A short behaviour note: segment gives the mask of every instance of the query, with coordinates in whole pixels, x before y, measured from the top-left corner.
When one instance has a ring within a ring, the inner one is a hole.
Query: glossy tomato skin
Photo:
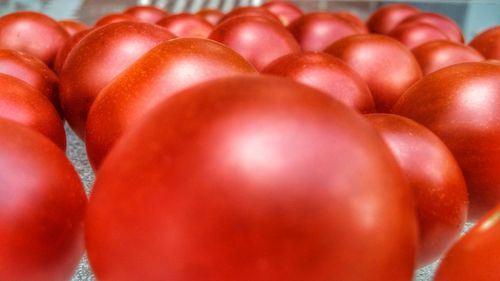
[[[2,49],[0,52],[0,73],[6,74],[12,76],[25,82],[37,90],[49,99],[57,110],[61,112],[58,95],[58,88],[59,80],[55,73],[45,64],[38,59],[30,55],[14,50]]]
[[[94,27],[97,27],[106,25],[119,22],[135,21],[139,21],[137,19],[132,16],[128,14],[120,13],[112,13],[104,16],[100,18],[94,23]]]
[[[384,34],[388,34],[394,28],[402,21],[406,18],[413,15],[418,14],[420,11],[416,7],[406,4],[389,4],[382,7],[376,10],[370,17],[367,22],[367,25],[371,32],[376,33]]]
[[[66,31],[70,37],[79,32],[85,30],[89,28],[86,24],[80,21],[76,20],[72,20],[68,19],[69,20],[62,20],[58,22]]]
[[[341,280],[412,280],[416,240],[416,220],[411,192],[390,153],[379,136],[361,116],[324,94],[288,79],[265,76],[252,76],[215,80],[192,87],[163,102],[122,138],[105,161],[97,177],[86,218],[86,242],[90,262],[97,278],[105,280],[209,280],[276,281],[331,280],[332,276]]]
[[[58,74],[60,74],[67,57],[73,48],[75,46],[88,34],[92,32],[95,28],[91,28],[77,33],[69,38],[58,52],[54,63],[54,71]]]
[[[201,17],[193,14],[187,13],[180,13],[171,15],[164,18],[157,22],[156,24],[165,28],[176,36],[179,37],[194,37],[207,38],[213,30],[214,26],[210,23]]]
[[[305,52],[301,53],[287,55],[279,58],[262,70],[262,74],[268,74],[291,78],[296,81],[317,89],[337,99],[349,107],[363,113],[374,112],[374,102],[370,91],[366,83],[360,76],[341,60],[325,53],[317,52]]]
[[[69,34],[53,19],[43,14],[37,12],[19,11],[0,17],[0,49],[12,49],[24,52],[37,57],[49,66],[52,66],[57,52],[63,45],[65,41],[69,38]]]
[[[47,280],[62,281],[69,280],[84,251],[83,230],[84,215],[87,199],[78,176],[71,164],[62,151],[44,136],[33,130],[0,117],[0,188],[0,274],[0,280],[33,281],[43,281]]]
[[[292,22],[303,15],[303,11],[296,5],[290,2],[284,1],[269,1],[271,2],[264,3],[261,7],[267,10],[277,16],[280,20],[284,26],[288,26]]]
[[[428,75],[407,90],[393,108],[394,113],[408,117],[422,124],[438,135],[453,153],[463,172],[468,188],[470,204],[469,211],[469,220],[475,221],[496,205],[500,200],[500,175],[497,171],[500,167],[500,153],[497,148],[500,140],[500,65],[492,63],[476,63],[459,64],[439,70]]]
[[[161,19],[168,15],[166,11],[156,7],[152,6],[132,6],[128,8],[122,13],[130,15],[138,21],[140,22],[151,23],[155,23],[159,21]]]
[[[388,35],[396,39],[401,42],[410,49],[417,47],[425,43],[440,40],[448,40],[447,36],[437,28],[432,25],[422,22],[414,22],[412,23],[402,24],[393,29]]]
[[[403,44],[396,40],[387,36],[374,34],[361,34],[347,37],[336,42],[328,47],[325,52],[340,58],[354,69],[366,82],[372,93],[376,107],[379,112],[388,112],[405,90],[422,77],[422,73],[418,64],[414,56]]]
[[[254,65],[257,70],[260,70],[279,57],[292,53],[299,52],[301,49],[290,32],[278,22],[261,16],[237,16],[226,20],[215,27],[209,38],[224,44],[237,52]]]
[[[364,33],[364,31],[357,27],[357,25],[346,19],[333,13],[327,12],[315,12],[311,13],[308,13],[296,20],[288,26],[288,29],[293,35],[304,51],[322,51],[327,47],[338,40],[351,35]]]
[[[89,160],[96,171],[102,161],[119,138],[157,104],[164,99],[182,90],[199,83],[216,78],[245,74],[257,73],[253,66],[232,50],[219,43],[210,40],[191,38],[175,39],[161,44],[147,53],[134,64],[115,79],[101,92],[90,110],[86,130],[86,146]]]
[[[446,255],[440,265],[434,279],[436,281],[446,281],[450,280],[459,281],[467,281],[471,280],[480,281],[494,281],[500,279],[500,270],[498,266],[500,263],[500,204],[499,204],[487,214],[466,234],[454,245]]]
[[[419,232],[418,262],[419,266],[424,266],[438,259],[459,236],[466,221],[468,205],[468,199],[467,188],[461,170],[452,154],[443,142],[433,133],[428,129],[412,120],[404,117],[392,114],[369,114],[365,116],[381,135],[396,159],[403,172],[407,177],[416,197]]]
[[[437,28],[447,36],[449,40],[460,43],[464,43],[464,39],[460,27],[450,18],[441,14],[429,12],[423,12],[411,16],[404,19],[404,20],[398,24],[401,25],[412,23],[426,23],[434,26]]]
[[[247,6],[243,6],[235,8],[234,9],[227,13],[219,20],[218,24],[220,24],[227,20],[235,17],[246,16],[255,16],[264,17],[270,20],[275,21],[281,23],[280,19],[272,13],[266,9],[261,7]]]
[[[438,40],[440,41],[429,42],[421,45],[411,50],[417,60],[422,70],[424,75],[426,75],[437,70],[456,64],[467,62],[478,62],[486,60],[481,54],[473,48],[460,43],[458,43],[446,40]]]
[[[493,59],[500,60],[500,26],[496,26],[484,31],[476,36],[470,43],[470,46],[474,48],[480,52],[488,59]]]
[[[117,75],[128,67],[145,53],[160,43],[175,37],[170,32],[163,28],[151,24],[135,22],[119,22],[102,27],[90,33],[74,46],[67,57],[60,74],[60,98],[65,117],[75,132],[83,139],[87,114],[93,101],[99,92],[103,88]]]
[[[221,11],[217,9],[214,9],[206,8],[196,12],[196,16],[197,15],[203,18],[214,26],[217,25],[220,20],[224,15],[225,14]]]
[[[0,117],[14,121],[29,127],[41,133],[50,139],[64,151],[66,144],[66,140],[63,122],[60,118],[58,113],[47,97],[23,81],[8,75],[0,74],[0,101]]]

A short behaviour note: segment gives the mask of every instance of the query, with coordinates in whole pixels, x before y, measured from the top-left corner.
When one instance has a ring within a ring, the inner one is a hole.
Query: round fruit
[[[168,15],[169,14],[165,11],[159,8],[152,6],[132,6],[128,8],[122,13],[129,15],[130,15],[138,21],[140,22],[151,23],[155,23],[159,21],[161,19]]]
[[[464,39],[460,27],[450,18],[446,16],[440,14],[428,12],[422,12],[406,18],[400,23],[400,25],[412,23],[426,23],[434,26],[437,28],[447,36],[449,40],[460,43],[464,43]]]
[[[410,49],[417,47],[425,43],[440,40],[448,40],[448,37],[442,32],[438,29],[432,25],[422,22],[414,22],[412,23],[402,24],[393,29],[388,35],[396,39],[401,42]]]
[[[224,15],[225,14],[221,11],[217,9],[211,9],[207,8],[199,11],[195,14],[203,18],[214,26],[217,25],[220,20]]]
[[[84,30],[88,29],[88,26],[82,22],[81,22],[77,20],[62,20],[58,22],[66,31],[69,35],[70,36],[72,36],[77,33]]]
[[[470,45],[481,53],[488,59],[493,59],[500,60],[500,26],[496,26],[489,29],[477,35],[470,43]]]
[[[104,16],[99,19],[95,22],[94,27],[102,26],[110,24],[119,22],[132,21],[137,21],[137,19],[128,14],[118,13],[112,13]]]
[[[406,4],[390,4],[382,7],[376,10],[370,17],[367,22],[367,25],[372,33],[388,34],[394,28],[402,21],[406,18],[413,15],[418,14],[420,11],[416,7]]]
[[[284,26],[288,26],[292,22],[303,15],[303,11],[299,7],[294,4],[290,2],[284,1],[269,1],[271,2],[264,3],[261,7],[267,10],[273,14],[278,17]]]
[[[54,71],[59,74],[61,72],[67,57],[73,48],[75,46],[88,34],[95,30],[95,28],[91,28],[79,32],[74,35],[67,40],[63,46],[58,52],[54,63]]]
[[[213,30],[214,26],[207,21],[201,17],[193,14],[185,13],[180,13],[172,15],[166,17],[157,22],[156,24],[165,28],[176,36],[179,37],[194,37],[207,38]]]

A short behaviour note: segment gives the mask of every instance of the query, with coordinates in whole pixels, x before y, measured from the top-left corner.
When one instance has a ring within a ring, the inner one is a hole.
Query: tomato
[[[0,73],[6,74],[12,76],[25,82],[37,90],[49,99],[57,110],[61,112],[58,95],[58,88],[59,80],[55,73],[46,65],[38,59],[30,55],[13,50],[2,49],[0,52]]]
[[[374,102],[370,90],[362,78],[346,64],[339,59],[325,53],[317,52],[303,52],[305,53],[291,54],[279,58],[262,70],[262,74],[268,74],[286,77],[290,78],[324,92],[342,102],[346,105],[363,113],[374,111]]]
[[[219,20],[218,24],[220,24],[229,19],[230,19],[234,17],[245,16],[258,16],[267,18],[267,19],[275,21],[281,23],[281,20],[275,15],[266,9],[261,7],[247,6],[243,6],[235,8],[226,14]]]
[[[53,19],[41,13],[25,11],[20,11],[5,15],[0,18],[0,49],[12,49],[24,52],[38,58],[48,65],[52,66],[57,52],[63,45],[65,41],[69,38],[69,34]]]
[[[370,31],[374,33],[387,34],[394,28],[402,21],[406,18],[413,15],[418,14],[420,11],[416,7],[406,4],[389,4],[382,7],[376,10],[370,17],[367,22],[367,26],[369,27]]]
[[[438,135],[453,153],[463,172],[467,185],[470,197],[469,220],[474,221],[483,215],[500,201],[500,152],[498,148],[500,141],[500,64],[476,63],[459,64],[439,70],[428,75],[407,90],[395,105],[392,111],[397,114],[408,117],[424,125]]]
[[[190,88],[162,102],[122,138],[107,158],[97,176],[86,217],[85,234],[89,260],[98,280],[207,280],[276,281],[332,280],[332,275],[338,280],[412,280],[416,241],[416,222],[412,194],[394,159],[378,134],[361,116],[327,95],[288,79],[265,76],[241,76],[209,81]]]
[[[161,44],[147,53],[115,79],[100,93],[89,113],[86,131],[86,146],[89,159],[95,169],[99,167],[102,161],[119,137],[142,118],[147,112],[162,100],[179,91],[201,82],[216,78],[257,72],[253,66],[232,50],[219,43],[210,40],[191,38],[173,40]]]
[[[224,15],[225,14],[221,11],[217,9],[204,8],[195,14],[203,18],[214,26],[217,25],[220,20]]]
[[[76,133],[83,138],[88,111],[93,101],[101,89],[105,86],[117,75],[124,70],[149,50],[163,41],[173,38],[172,34],[165,29],[151,24],[135,22],[119,22],[99,28],[85,36],[76,44],[68,55],[60,74],[60,98],[65,117],[68,122]]]
[[[264,3],[261,7],[267,10],[273,14],[278,17],[284,26],[288,26],[292,22],[303,15],[303,11],[296,5],[290,2],[284,1],[269,1],[271,2]]]
[[[467,281],[471,280],[478,281],[494,281],[500,279],[500,270],[498,266],[500,262],[500,204],[493,209],[452,247],[441,262],[434,279],[436,281],[446,281],[450,280],[459,281]]]
[[[493,59],[500,60],[500,26],[496,26],[482,32],[475,37],[473,39],[470,43],[470,46],[474,48],[480,52],[488,59]]]
[[[257,70],[261,70],[271,62],[279,57],[292,53],[300,51],[300,47],[293,37],[281,23],[261,16],[236,16],[228,19],[216,26],[214,30],[208,38],[222,43],[236,51],[256,67]]]
[[[371,91],[378,111],[383,112],[387,112],[403,93],[408,88],[422,77],[422,73],[416,60],[410,51],[402,44],[396,40],[384,35],[368,34],[348,36],[336,42],[327,48],[325,52],[337,56],[353,68],[366,82]]]
[[[288,30],[292,33],[304,51],[321,51],[333,43],[340,39],[351,35],[363,33],[364,31],[350,21],[342,17],[329,12],[316,12],[312,13],[308,13],[296,20],[288,26]]]
[[[122,13],[130,15],[138,21],[140,22],[151,23],[155,23],[159,21],[161,19],[168,15],[169,14],[165,11],[159,8],[152,6],[132,6],[128,8]]]
[[[391,114],[367,114],[367,118],[382,136],[397,161],[403,172],[407,177],[416,197],[419,235],[418,260],[420,266],[427,265],[440,257],[449,246],[458,238],[466,221],[468,205],[468,197],[466,184],[459,166],[451,153],[446,146],[438,137],[425,127],[407,118]]]
[[[0,280],[33,281],[53,280],[58,281],[69,280],[84,251],[83,230],[83,222],[87,199],[78,176],[63,152],[46,138],[37,132],[8,120],[0,118],[0,188]]]
[[[471,47],[455,42],[441,40],[423,44],[418,47],[413,49],[412,52],[417,60],[424,74],[425,75],[448,66],[465,62],[476,62],[483,61],[484,57],[477,51]]]
[[[399,25],[391,31],[388,35],[398,40],[411,49],[419,46],[425,43],[440,40],[448,40],[447,36],[437,28],[427,23],[423,22],[412,22],[408,23]]]
[[[94,25],[96,27],[107,25],[113,23],[131,21],[137,21],[135,18],[128,14],[118,13],[112,13],[104,16],[97,20]]]
[[[164,18],[157,22],[156,24],[165,28],[176,36],[179,37],[194,37],[207,38],[214,28],[214,26],[210,23],[201,17],[193,14],[185,13],[178,13],[180,14],[171,15]]]
[[[66,145],[66,140],[63,122],[60,118],[58,113],[47,97],[23,81],[8,75],[0,74],[0,101],[0,117],[6,119],[18,122],[35,130],[43,134],[64,150]]]
[[[60,48],[56,56],[56,58],[54,64],[54,71],[59,74],[60,74],[61,71],[68,55],[73,48],[75,46],[88,34],[92,32],[96,28],[91,28],[79,32],[69,38],[65,43],[62,48]]]
[[[80,21],[76,20],[72,20],[68,19],[69,20],[62,20],[58,22],[66,31],[69,35],[70,37],[79,32],[84,30],[88,29],[88,26],[84,23]]]
[[[423,12],[411,16],[406,18],[398,24],[400,25],[412,23],[426,23],[434,26],[444,33],[448,38],[450,40],[456,42],[463,43],[464,39],[460,28],[452,19],[446,16],[440,14],[429,12]]]

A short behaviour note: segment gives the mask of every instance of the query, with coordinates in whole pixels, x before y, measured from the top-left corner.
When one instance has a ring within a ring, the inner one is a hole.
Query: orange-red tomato
[[[72,36],[77,33],[81,31],[85,30],[89,28],[86,24],[80,21],[76,20],[72,20],[68,19],[69,20],[62,20],[58,22],[66,31],[69,35],[70,36]]]
[[[99,280],[207,280],[274,281],[335,280],[385,280],[411,281],[413,275],[416,241],[416,218],[412,195],[408,185],[383,140],[362,116],[321,92],[288,79],[266,76],[244,76],[213,80],[190,88],[162,102],[119,141],[99,171],[89,203],[85,227],[86,244],[91,265]]]
[[[194,37],[207,38],[213,30],[214,26],[210,23],[201,17],[193,14],[187,13],[177,13],[179,14],[170,15],[158,21],[156,24],[165,28],[176,36],[179,37]]]
[[[420,11],[416,7],[406,4],[401,4],[393,4],[385,5],[374,12],[370,17],[367,22],[367,26],[369,27],[370,31],[374,33],[387,34],[394,28],[402,21],[406,18],[413,15],[418,14]]]
[[[86,131],[86,145],[88,156],[92,166],[96,169],[121,135],[141,119],[152,108],[161,101],[179,91],[199,83],[216,78],[245,74],[257,73],[252,65],[232,50],[219,43],[207,39],[185,38],[183,39],[175,39],[161,44],[147,53],[115,79],[100,93],[90,111]]]
[[[469,211],[469,220],[475,221],[500,202],[500,153],[498,146],[500,142],[500,64],[474,62],[454,65],[429,74],[406,91],[395,105],[392,111],[397,114],[408,117],[422,124],[438,135],[453,153],[463,172],[468,188],[470,204]]]
[[[102,26],[110,24],[119,22],[132,21],[138,21],[137,19],[132,16],[128,14],[120,13],[110,13],[112,14],[107,14],[100,18],[94,23],[94,27]]]
[[[170,32],[163,28],[152,24],[136,22],[120,22],[101,27],[86,35],[73,48],[68,55],[60,74],[60,98],[65,118],[77,134],[83,139],[87,115],[91,105],[98,93],[103,88],[117,75],[128,67],[145,53],[160,43],[175,37]]]
[[[290,2],[284,1],[269,1],[271,2],[264,3],[261,7],[267,10],[273,14],[278,17],[284,26],[288,26],[292,22],[303,15],[303,11],[296,5]]]
[[[449,40],[456,42],[463,43],[464,39],[460,27],[450,18],[441,14],[429,12],[423,12],[411,16],[406,18],[398,24],[400,25],[412,23],[426,23],[434,26],[444,33],[447,36]]]
[[[83,230],[84,214],[87,200],[81,183],[77,174],[63,152],[45,137],[33,130],[0,117],[0,255],[0,280],[32,281],[37,280],[45,280],[62,281],[69,280],[84,251]]]
[[[151,23],[155,23],[159,21],[161,19],[168,15],[166,11],[161,9],[154,6],[132,6],[128,8],[122,13],[129,15],[130,15],[138,21],[140,22]]]
[[[500,26],[496,26],[491,28],[484,31],[476,36],[470,43],[470,45],[481,53],[488,59],[493,59],[500,60]]]
[[[203,18],[214,26],[217,25],[220,20],[224,15],[225,14],[221,11],[217,9],[213,9],[207,8],[199,11],[195,14]]]
[[[234,18],[232,17],[247,16],[258,16],[267,18],[267,19],[281,23],[280,19],[275,15],[266,9],[261,7],[247,6],[242,6],[234,9],[227,13],[219,20],[218,24],[220,24],[229,19]]]
[[[430,24],[423,22],[412,22],[408,23],[399,25],[391,31],[388,35],[400,41],[406,46],[411,49],[419,46],[425,43],[440,40],[448,40],[448,37],[444,33],[434,26]]]
[[[88,34],[94,30],[96,30],[94,28],[90,28],[79,32],[74,35],[67,40],[63,46],[58,52],[54,63],[54,71],[59,74],[60,74],[61,71],[68,55],[73,48],[75,46]]]

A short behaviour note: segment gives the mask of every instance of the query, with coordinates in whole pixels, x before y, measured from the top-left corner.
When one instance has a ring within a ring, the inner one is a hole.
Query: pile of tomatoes
[[[466,46],[459,26],[448,17],[403,4],[386,5],[375,11],[366,22],[347,12],[305,12],[290,2],[272,1],[258,7],[239,7],[227,13],[208,9],[194,13],[171,14],[155,7],[137,6],[101,18],[91,27],[77,21],[58,21],[37,12],[16,12],[0,17],[0,280],[68,280],[85,250],[97,280],[246,280],[250,281],[411,280],[416,269],[442,258],[434,281],[500,280],[500,25],[480,33]],[[97,179],[88,201],[79,178],[64,152],[66,145],[64,119],[84,142]],[[460,238],[465,221],[476,222],[475,228]]]

